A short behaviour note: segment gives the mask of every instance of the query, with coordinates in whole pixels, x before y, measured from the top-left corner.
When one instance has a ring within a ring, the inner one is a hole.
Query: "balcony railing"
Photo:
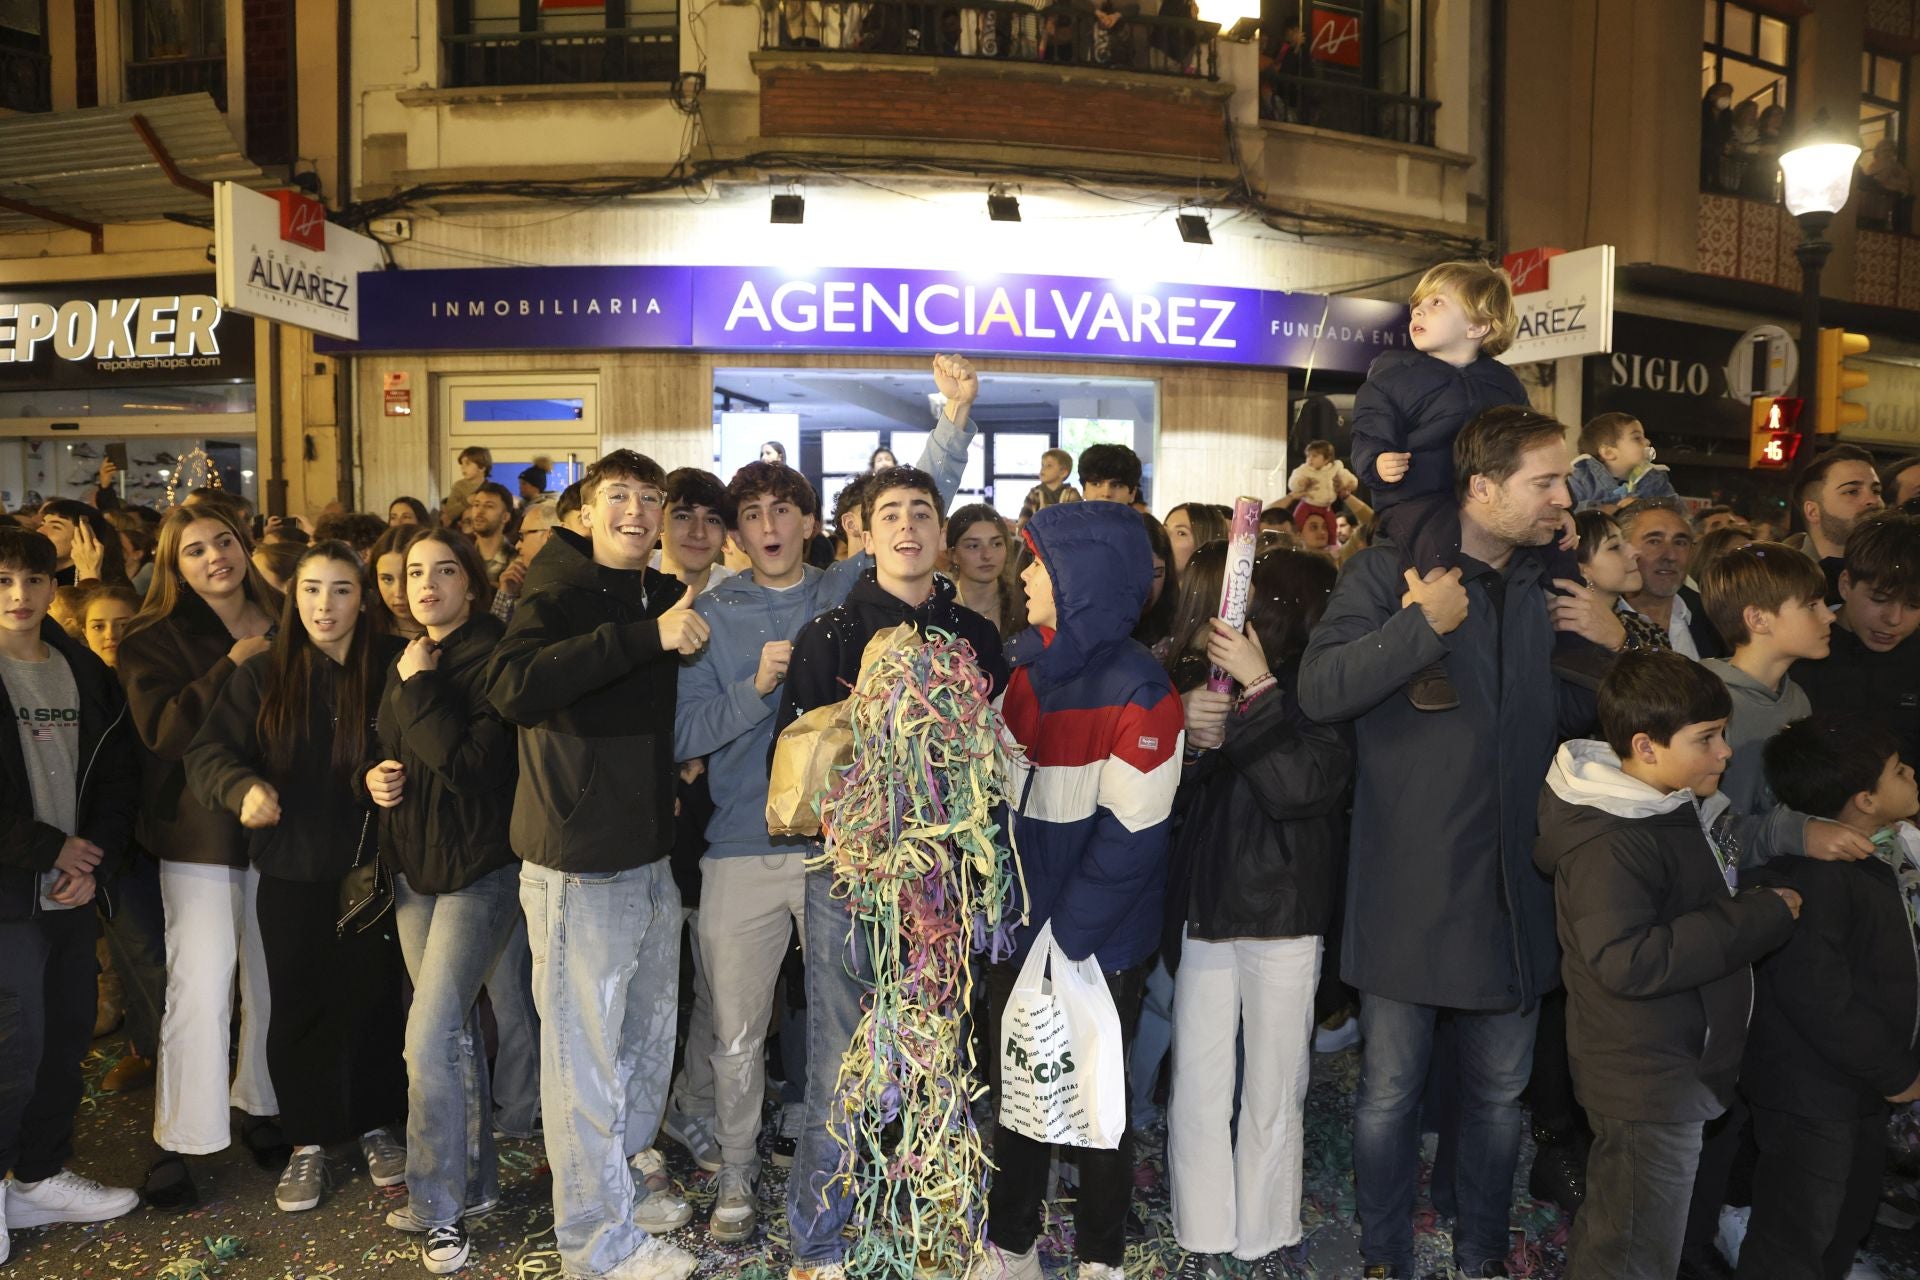
[[[1217,79],[1217,23],[1120,11],[1102,12],[1085,3],[1030,4],[1012,0],[774,0],[763,13],[763,48],[1045,63]]]
[[[51,57],[44,52],[10,48],[0,44],[0,109],[22,112],[45,112],[51,109],[50,82]]]
[[[454,35],[445,37],[447,64],[446,84],[450,87],[562,85],[672,81],[679,72],[677,15],[666,15],[653,25],[600,30],[521,32]]]
[[[145,62],[129,62],[126,66],[126,95],[129,100],[142,100],[201,92],[208,93],[221,111],[227,110],[227,70],[224,54],[208,57],[158,59]]]
[[[1358,85],[1323,78],[1266,72],[1261,75],[1261,113],[1263,118],[1422,146],[1432,146],[1438,101],[1382,91]]]

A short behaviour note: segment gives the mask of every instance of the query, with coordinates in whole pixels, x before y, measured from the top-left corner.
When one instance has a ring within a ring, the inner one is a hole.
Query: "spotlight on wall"
[[[773,194],[771,202],[770,222],[774,224],[800,224],[804,223],[805,201],[803,196],[795,193]]]
[[[990,189],[987,199],[989,219],[996,222],[1020,222],[1022,218],[1017,197],[1007,194],[1005,187],[995,187]]]
[[[1177,215],[1177,223],[1180,236],[1183,242],[1190,244],[1207,245],[1212,244],[1209,224],[1205,216],[1197,213],[1190,213]]]

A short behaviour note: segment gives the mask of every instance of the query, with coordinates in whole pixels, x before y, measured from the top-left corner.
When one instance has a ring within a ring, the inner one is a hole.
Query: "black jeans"
[[[99,923],[92,907],[39,913],[24,921],[0,923],[0,1172],[10,1171],[22,1181],[39,1181],[59,1172],[71,1157],[75,1116],[84,1092],[82,1064],[91,1038],[97,995],[98,965],[94,948]]]
[[[132,854],[127,872],[113,882],[114,917],[103,921],[104,935],[122,985],[126,1014],[125,1031],[136,1052],[150,1060],[157,1060],[160,1025],[164,1010],[166,975],[164,910],[156,859],[137,851]]]
[[[1884,1105],[1870,1115],[1850,1120],[1811,1119],[1752,1107],[1752,1129],[1759,1150],[1749,1228],[1741,1249],[1738,1276],[1743,1280],[1842,1280],[1852,1268],[1856,1252],[1873,1225],[1883,1187],[1888,1110]]]
[[[351,1140],[375,1128],[402,1124],[406,1115],[407,1079],[404,1061],[403,964],[392,915],[362,933],[335,934],[339,911],[338,884],[293,882],[262,875],[256,904],[272,1002],[266,1052],[284,1134],[292,1145],[330,1145]]]
[[[1722,1205],[1740,1206],[1750,1204],[1750,1185],[1756,1156],[1752,1138],[1750,1113],[1743,1099],[1736,1095],[1726,1113],[1705,1124],[1700,1158],[1686,1228],[1686,1246],[1689,1252],[1713,1248]]]
[[[1701,1124],[1619,1120],[1588,1112],[1594,1140],[1586,1171],[1587,1193],[1574,1222],[1568,1248],[1565,1280],[1671,1280],[1676,1273],[1685,1235],[1688,1201],[1701,1151]]]
[[[1023,1253],[1032,1248],[1041,1230],[1041,1212],[1050,1174],[1053,1147],[996,1125],[992,1155],[997,1169],[990,1186],[988,1204],[988,1240],[1005,1252]],[[1134,1186],[1131,1136],[1123,1136],[1116,1151],[1074,1148],[1081,1182],[1074,1209],[1077,1260],[1119,1267],[1124,1259],[1127,1216]],[[1131,1048],[1150,966],[1104,974],[1118,1013],[1122,1032],[1121,1061],[1125,1060]],[[1002,1016],[1020,971],[1013,965],[996,965],[988,968],[989,1026],[996,1090]]]

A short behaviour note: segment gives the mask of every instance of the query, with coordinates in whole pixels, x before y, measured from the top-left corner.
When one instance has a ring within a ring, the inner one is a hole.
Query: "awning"
[[[182,214],[212,218],[211,182],[227,179],[255,187],[279,185],[248,159],[209,94],[197,93],[58,113],[23,114],[0,117],[0,233],[42,230],[53,224],[91,232],[98,253],[102,226]]]

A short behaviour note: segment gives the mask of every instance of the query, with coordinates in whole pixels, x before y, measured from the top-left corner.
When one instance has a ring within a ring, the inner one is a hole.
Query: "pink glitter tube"
[[[1237,631],[1245,626],[1250,582],[1257,541],[1261,502],[1259,498],[1243,496],[1236,501],[1229,539],[1219,616]],[[1208,688],[1217,692],[1230,692],[1235,682],[1223,669],[1213,666],[1208,681]]]

